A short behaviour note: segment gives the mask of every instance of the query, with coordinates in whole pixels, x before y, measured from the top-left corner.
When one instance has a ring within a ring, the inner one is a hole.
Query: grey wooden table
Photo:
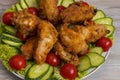
[[[114,21],[114,25],[116,29],[115,32],[115,41],[113,47],[111,49],[110,55],[109,55],[107,60],[105,62],[103,66],[94,73],[88,77],[83,80],[120,80],[120,0],[84,0],[87,1],[91,4],[97,7],[98,8],[103,10],[108,16],[112,17]],[[0,61],[0,80],[22,80],[12,74],[4,68],[4,67],[1,63]],[[5,9],[12,5],[14,3],[18,1],[19,0],[0,0],[0,15],[2,15],[4,10]]]

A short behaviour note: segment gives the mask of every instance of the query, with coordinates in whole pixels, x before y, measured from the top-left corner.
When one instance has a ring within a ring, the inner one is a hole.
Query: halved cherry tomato
[[[67,63],[68,64],[64,64],[60,69],[60,73],[63,77],[68,79],[71,80],[72,80],[77,77],[77,69],[75,65]]]
[[[4,14],[2,18],[3,23],[8,25],[12,25],[13,12],[8,12]]]
[[[108,51],[109,49],[112,45],[112,41],[108,38],[107,37],[104,37],[100,38],[100,39],[96,41],[96,46],[102,47],[104,51]]]
[[[67,8],[63,6],[58,6],[59,13],[60,12],[62,11]]]
[[[39,12],[37,8],[33,7],[29,7],[28,10],[30,13],[38,16],[39,14]]]
[[[10,67],[16,70],[21,70],[21,69],[26,67],[26,58],[25,60],[24,56],[20,55],[16,55],[12,57],[11,57],[9,61],[9,63]]]
[[[20,40],[25,41],[27,40],[27,37],[22,35],[21,33],[17,31],[16,36],[17,34],[17,36]]]
[[[53,53],[48,53],[46,60],[47,63],[53,66],[58,66],[60,63],[60,58],[58,56]]]

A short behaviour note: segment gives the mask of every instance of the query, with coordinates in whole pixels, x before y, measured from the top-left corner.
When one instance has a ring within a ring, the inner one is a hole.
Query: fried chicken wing
[[[94,9],[93,7],[89,6],[84,6],[82,3],[82,1],[78,2],[76,2],[72,4],[67,8],[60,13],[60,16],[63,22],[66,23],[73,23],[82,22],[86,20],[92,19],[95,14]]]
[[[71,53],[72,53],[76,54],[81,53],[87,50],[88,46],[83,35],[83,34],[78,33],[73,30],[69,28],[68,27],[69,24],[66,24],[62,25],[61,29],[59,35],[60,33],[60,40],[61,44],[65,47],[65,50]]]
[[[37,39],[36,37],[31,37],[33,38],[28,39],[25,44],[24,43],[21,47],[21,51],[23,55],[24,55],[26,59],[31,59],[33,56],[35,50]]]
[[[75,65],[79,65],[79,60],[78,56],[70,53],[64,50],[64,47],[60,44],[62,43],[57,42],[54,47],[54,49],[56,53],[56,55],[59,55],[61,59],[68,63],[74,64]]]
[[[83,34],[84,37],[87,43],[94,42],[101,38],[102,37],[106,35],[107,31],[106,27],[104,26],[106,25],[96,24],[89,24],[91,25],[84,26],[80,26],[78,25],[74,26],[73,30],[74,28],[74,32],[75,31],[81,34]]]
[[[58,20],[59,10],[58,12],[57,4],[58,0],[40,0],[40,17],[44,19],[49,19],[47,20],[53,23],[56,23]]]
[[[39,24],[39,20],[40,20],[37,16],[30,13],[29,13],[27,9],[24,10],[15,12],[13,15],[13,25],[15,25],[15,26],[18,31],[19,33],[20,31],[20,35],[21,33],[24,37],[28,35],[35,30],[37,25]]]
[[[54,26],[49,22],[41,20],[39,26],[38,24],[37,33],[37,41],[38,39],[36,49],[35,51],[34,58],[37,62],[38,64],[42,64],[46,59],[47,55],[53,47],[57,40],[57,36],[58,34]]]
[[[72,28],[68,28],[69,24],[65,23],[67,24],[63,24],[60,29],[59,34],[60,42],[64,47],[65,50],[70,53],[75,54],[81,54],[81,55],[85,54],[86,50],[88,49],[88,45],[86,44],[93,42],[97,41],[97,40],[106,35],[106,31],[107,31],[105,26],[100,24],[95,24],[95,23],[90,25],[84,26],[80,25],[76,25]]]

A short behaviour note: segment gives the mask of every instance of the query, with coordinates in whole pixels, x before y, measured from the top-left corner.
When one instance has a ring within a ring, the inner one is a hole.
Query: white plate
[[[92,74],[102,66],[103,64],[102,65],[98,66],[100,67],[94,68],[89,69],[86,75],[87,76],[85,76],[81,79],[84,79]],[[14,72],[12,72],[14,75],[22,79],[24,79],[24,77],[20,74],[18,74]],[[110,50],[108,52],[104,52],[103,55],[105,58],[106,60],[109,54]],[[14,2],[12,2],[9,0],[7,0],[7,2],[9,2],[14,3],[18,1],[19,0],[15,1],[17,0],[11,0]],[[9,6],[11,4],[7,4],[4,6]],[[80,0],[75,0],[78,1]],[[3,1],[3,3],[4,3],[4,2]],[[3,8],[3,5],[2,6]],[[1,12],[0,11],[0,13],[1,13]],[[6,2],[6,1],[5,1],[5,2]]]

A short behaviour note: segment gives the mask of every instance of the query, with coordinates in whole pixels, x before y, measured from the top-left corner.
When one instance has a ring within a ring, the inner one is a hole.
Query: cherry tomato
[[[56,55],[52,53],[49,53],[47,56],[46,61],[47,63],[53,66],[58,66],[60,63],[60,58]]]
[[[89,4],[86,2],[81,3],[83,4],[83,6],[89,7]]]
[[[100,39],[96,41],[96,46],[102,47],[104,51],[108,51],[109,49],[112,45],[112,41],[108,38],[107,37],[104,37],[100,38]]]
[[[24,56],[20,55],[16,55],[12,57],[11,57],[9,61],[9,65],[12,66],[10,67],[16,70],[21,70],[21,69],[26,67],[26,58],[25,60]]]
[[[61,67],[60,72],[60,74],[65,78],[69,78],[67,79],[71,80],[77,77],[77,69],[75,65],[67,63],[68,64],[65,64]]]
[[[3,23],[8,25],[12,25],[13,12],[8,12],[4,14],[2,18]]]
[[[62,11],[67,8],[63,6],[58,6],[59,13],[60,12]]]
[[[38,16],[39,14],[39,13],[38,9],[34,7],[30,7],[29,9],[28,7],[28,10],[30,13]]]
[[[17,36],[20,40],[25,41],[27,40],[27,37],[22,35],[21,33],[17,31],[16,36],[17,34]]]

